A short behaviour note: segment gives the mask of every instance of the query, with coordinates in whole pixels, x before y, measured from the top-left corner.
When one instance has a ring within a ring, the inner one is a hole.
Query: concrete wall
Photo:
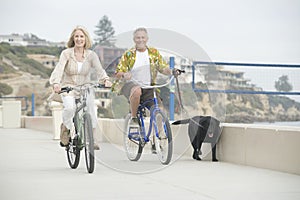
[[[3,113],[3,107],[4,106],[0,105],[0,127],[3,127],[3,115],[2,117]]]
[[[298,155],[300,151],[300,132],[299,127],[268,126],[243,124],[222,124],[222,133],[217,148],[217,157],[220,161],[274,170],[291,173],[300,174],[300,156]],[[104,119],[99,119],[99,124],[101,132],[101,141],[123,145],[123,134],[124,120]],[[191,157],[192,153],[192,150],[187,133],[187,125],[172,126],[171,126],[172,129],[174,145],[174,154],[181,155],[187,155]],[[23,127],[50,132],[54,135],[52,117],[23,117]],[[202,160],[211,160],[211,152],[209,144],[204,144],[202,148],[203,155]]]
[[[35,117],[29,116],[23,116],[22,119],[22,128],[27,128],[42,131],[46,132],[53,133],[53,125],[52,127],[53,122],[53,118],[50,116],[33,116]]]
[[[21,101],[11,100],[3,101],[2,102],[2,106],[0,110],[1,118],[0,117],[1,122],[0,123],[1,127],[6,128],[20,128],[21,126]]]
[[[300,151],[300,131],[299,127],[266,126],[256,125],[224,124],[224,126],[218,147],[218,154],[221,161],[229,162],[239,164],[275,170],[292,173],[300,174],[300,156],[298,155]]]

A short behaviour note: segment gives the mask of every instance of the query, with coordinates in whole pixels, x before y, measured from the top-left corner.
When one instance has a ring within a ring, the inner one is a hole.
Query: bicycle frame
[[[65,88],[63,92],[68,92],[72,90],[74,90],[80,93],[80,98],[75,99],[76,108],[75,113],[73,119],[74,124],[76,131],[76,133],[80,133],[79,136],[82,137],[83,131],[83,123],[85,114],[88,112],[87,109],[87,96],[90,91],[91,86],[89,87],[90,86],[85,87],[85,85],[81,85],[76,87],[71,88],[69,87]],[[100,85],[98,85],[100,84],[95,84],[95,86],[100,87],[104,87]],[[82,113],[79,112],[83,111],[82,112]],[[76,119],[78,120],[77,122]],[[75,124],[75,120],[76,122]],[[93,88],[93,85],[92,86]],[[83,88],[84,87],[86,88]]]
[[[140,123],[141,127],[140,125],[141,130],[140,130],[143,141],[143,143],[146,143],[150,141],[149,137],[150,137],[152,130],[152,123],[154,126],[155,132],[155,136],[158,137],[158,131],[155,118],[154,119],[154,114],[158,111],[164,113],[159,107],[157,96],[156,91],[155,93],[155,88],[160,88],[170,84],[170,83],[174,78],[174,76],[172,76],[166,84],[154,86],[147,86],[142,88],[149,89],[153,89],[153,98],[151,99],[149,99],[139,105],[138,110],[138,114]],[[149,127],[146,135],[146,131],[145,124],[143,114],[144,114],[143,110],[147,108],[150,112],[150,118]],[[146,105],[149,103],[152,102],[154,103],[151,108]],[[137,133],[135,132],[131,133],[130,133],[129,137],[133,138],[135,138],[131,136]]]
[[[169,164],[172,158],[173,147],[172,136],[172,132],[169,121],[164,112],[159,106],[158,101],[157,95],[155,89],[160,88],[166,86],[178,75],[184,71],[178,70],[178,74],[173,73],[168,82],[162,85],[146,86],[141,88],[146,89],[153,89],[153,98],[139,103],[137,114],[139,126],[133,125],[130,120],[131,120],[131,113],[128,114],[125,120],[125,124],[124,145],[127,156],[130,161],[138,161],[141,156],[143,151],[143,147],[151,140],[151,147],[152,153],[156,153],[160,161],[163,165]],[[150,110],[150,117],[148,130],[146,130],[144,115],[145,110]],[[153,138],[149,139],[152,133],[153,131]],[[150,105],[147,103],[151,103]]]
[[[86,102],[86,97],[83,97],[81,101],[81,99],[76,99],[75,101],[76,105],[76,109],[75,114],[73,120],[73,121],[75,128],[75,133],[74,138],[77,134],[79,136],[78,141],[81,143],[79,144],[81,149],[84,147],[84,143],[82,141],[84,130],[83,132],[84,125],[83,127],[84,119],[84,115],[85,115],[87,111]]]
[[[152,124],[154,125],[155,133],[156,136],[158,136],[158,132],[155,118],[154,117],[154,113],[158,111],[160,111],[162,112],[160,108],[159,107],[155,90],[154,93],[154,98],[146,101],[139,105],[138,110],[138,115],[140,120],[141,126],[141,134],[144,140],[144,142],[148,142],[150,141],[149,138],[152,132],[152,128],[153,128]],[[148,109],[150,111],[150,115],[149,128],[146,130],[144,118],[143,116],[144,114],[144,109]],[[152,102],[154,102],[154,105],[150,108],[146,106],[146,104]],[[147,131],[147,135],[146,132],[146,131]]]

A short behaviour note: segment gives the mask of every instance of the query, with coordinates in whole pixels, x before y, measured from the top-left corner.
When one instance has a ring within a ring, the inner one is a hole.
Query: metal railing
[[[300,65],[296,64],[271,64],[251,63],[242,63],[222,62],[214,62],[198,61],[194,61],[192,67],[192,87],[195,92],[199,92],[220,93],[226,93],[247,94],[257,94],[278,95],[300,95],[300,91],[289,92],[279,91],[260,91],[242,90],[238,90],[226,89],[222,90],[218,89],[202,89],[196,88],[195,83],[195,66],[198,65],[206,65],[227,66],[232,66],[253,67],[261,67],[282,68],[299,68],[300,70]]]

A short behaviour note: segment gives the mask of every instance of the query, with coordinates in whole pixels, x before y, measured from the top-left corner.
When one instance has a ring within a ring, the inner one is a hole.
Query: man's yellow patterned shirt
[[[150,64],[151,81],[151,85],[154,85],[156,81],[157,74],[158,72],[162,73],[164,68],[168,67],[168,64],[166,63],[157,49],[151,47],[147,47],[149,56]],[[128,72],[133,68],[136,58],[136,48],[132,48],[128,50],[123,54],[117,67],[115,73],[122,72]],[[121,80],[117,80],[113,82],[112,91],[119,93],[121,88],[124,84]]]

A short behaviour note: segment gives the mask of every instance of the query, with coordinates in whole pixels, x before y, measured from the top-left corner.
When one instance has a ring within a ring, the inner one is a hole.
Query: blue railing
[[[259,67],[272,67],[289,68],[300,68],[300,65],[296,64],[270,64],[252,63],[240,63],[222,62],[212,62],[200,61],[196,61],[192,63],[194,64],[192,65],[203,64],[203,65],[206,64],[223,65],[226,66],[241,66],[254,67],[252,66]]]
[[[198,65],[206,65],[227,66],[233,66],[254,67],[258,67],[287,68],[300,68],[300,65],[296,64],[271,64],[251,63],[241,63],[221,62],[214,62],[198,61],[194,61],[192,67],[192,86],[194,91],[197,92],[219,93],[227,93],[248,94],[257,94],[278,95],[300,95],[300,91],[292,92],[288,92],[276,91],[278,92],[272,91],[262,91],[242,90],[225,90],[205,89],[200,89],[195,87],[195,66]]]

